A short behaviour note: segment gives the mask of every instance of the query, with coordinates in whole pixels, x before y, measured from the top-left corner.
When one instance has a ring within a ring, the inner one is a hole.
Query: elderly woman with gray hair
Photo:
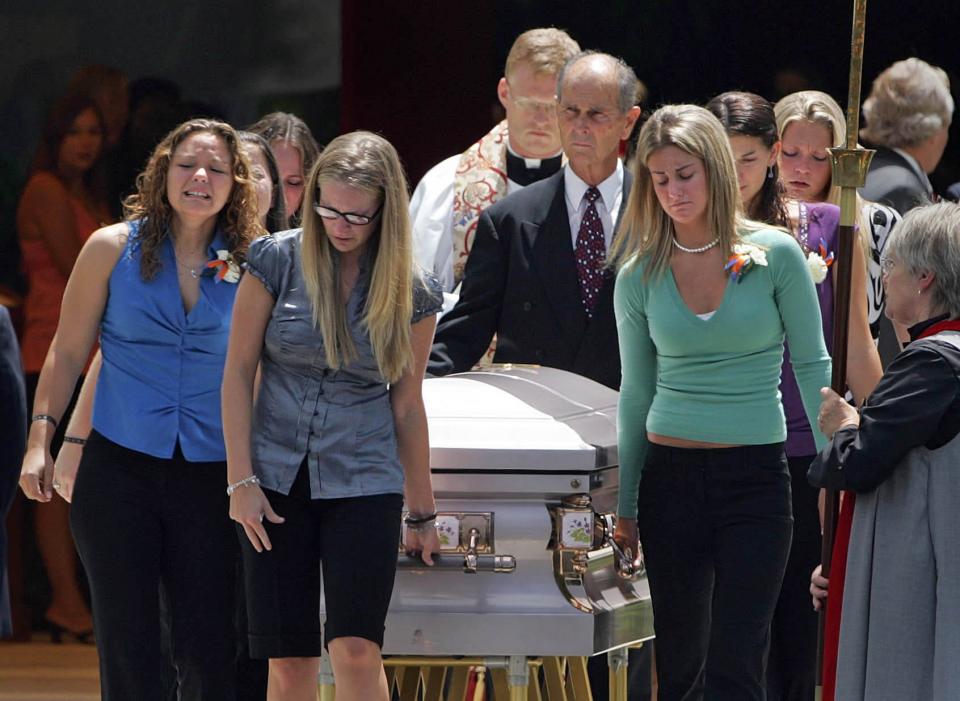
[[[883,257],[883,278],[887,291],[886,314],[909,327],[911,342],[889,367],[859,413],[826,387],[818,421],[830,441],[811,466],[809,476],[813,485],[857,493],[843,589],[836,696],[837,700],[960,699],[960,571],[960,301],[960,204],[944,203],[912,210],[892,233]],[[815,596],[826,594],[812,587]]]
[[[945,149],[954,106],[947,74],[941,69],[916,58],[908,58],[891,65],[877,77],[863,106],[865,124],[860,136],[877,148],[862,193],[863,198],[892,206],[902,214],[917,206],[931,202],[936,198],[927,175],[935,170]]]

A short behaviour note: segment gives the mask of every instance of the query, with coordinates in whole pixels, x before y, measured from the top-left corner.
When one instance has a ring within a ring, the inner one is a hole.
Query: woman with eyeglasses
[[[433,524],[436,514],[430,479],[427,426],[420,388],[442,298],[438,281],[417,271],[412,258],[406,180],[395,149],[382,137],[363,131],[336,138],[321,154],[308,180],[303,228],[264,237],[250,245],[246,274],[240,284],[223,385],[223,414],[228,456],[230,510],[242,542],[247,591],[251,657],[269,658],[268,698],[290,700],[315,699],[320,653],[326,644],[334,670],[338,699],[388,699],[380,653],[396,565],[403,507],[408,511],[405,547],[430,564],[440,545]],[[321,632],[319,613],[321,562],[327,619]],[[259,365],[261,374],[256,394],[253,381]]]
[[[839,396],[825,388],[818,419],[821,431],[831,439],[810,468],[811,482],[818,486],[857,493],[844,574],[835,570],[830,581],[831,610],[842,600],[835,694],[825,684],[823,698],[847,701],[960,698],[960,666],[956,665],[960,641],[960,549],[960,437],[960,204],[944,203],[912,209],[892,233],[882,260],[887,316],[909,328],[911,342],[890,364],[859,413]],[[826,595],[826,580],[817,576],[812,589],[817,607]]]

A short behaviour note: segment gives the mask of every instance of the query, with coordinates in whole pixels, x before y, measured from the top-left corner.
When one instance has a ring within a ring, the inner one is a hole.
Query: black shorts
[[[263,521],[273,549],[257,554],[239,523],[237,527],[242,546],[249,627],[249,645],[251,658],[319,657],[325,644],[338,637],[352,636],[367,639],[382,647],[385,620],[393,589],[401,528],[402,494],[386,494],[347,498],[310,500],[306,469],[302,466],[288,496],[265,488],[264,492],[276,513],[286,520],[281,525]],[[319,609],[321,590],[321,561],[327,618],[321,634]]]

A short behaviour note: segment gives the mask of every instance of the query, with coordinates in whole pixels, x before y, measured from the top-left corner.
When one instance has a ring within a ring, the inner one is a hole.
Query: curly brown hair
[[[124,200],[124,212],[126,220],[142,219],[138,239],[141,254],[140,269],[143,280],[151,280],[161,267],[160,251],[164,241],[169,235],[169,227],[174,213],[167,197],[167,174],[172,156],[180,144],[193,134],[205,132],[213,134],[223,140],[230,154],[234,186],[226,204],[217,216],[217,227],[223,232],[233,257],[239,263],[243,261],[250,241],[265,233],[259,223],[256,194],[251,177],[251,167],[235,129],[224,122],[207,119],[192,119],[173,129],[153,151],[144,170],[137,178],[137,192]]]

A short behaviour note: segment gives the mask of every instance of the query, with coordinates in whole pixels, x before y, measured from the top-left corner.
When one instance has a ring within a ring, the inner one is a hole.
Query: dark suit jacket
[[[440,320],[427,371],[436,376],[469,370],[482,356],[495,332],[498,340],[494,362],[537,364],[575,372],[615,389],[620,389],[620,361],[613,307],[614,276],[609,274],[602,287],[592,320],[583,310],[561,171],[555,175],[531,185],[489,207],[480,216],[474,244],[467,261],[459,300],[453,309]],[[623,205],[631,184],[630,174],[625,171]]]
[[[865,186],[860,191],[861,196],[868,200],[891,206],[902,214],[917,206],[929,203],[932,199],[927,184],[923,181],[905,158],[895,151],[879,146],[872,160],[867,176]]]

